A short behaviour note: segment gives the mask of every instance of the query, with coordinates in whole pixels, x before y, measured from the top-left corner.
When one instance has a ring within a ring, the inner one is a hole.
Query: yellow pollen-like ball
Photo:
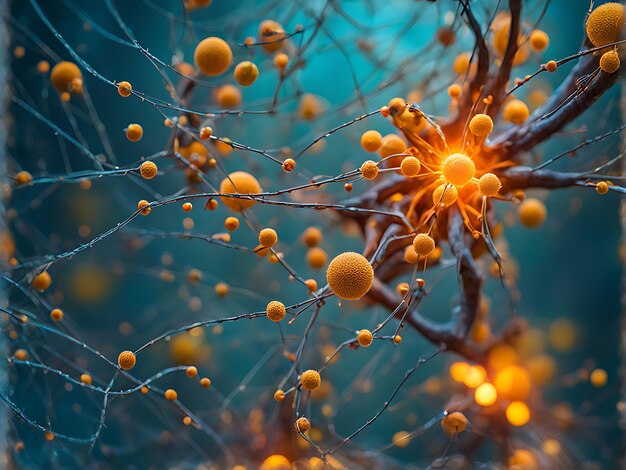
[[[592,11],[587,20],[586,27],[586,32],[589,39],[594,46],[599,47],[619,41],[621,37],[622,32],[625,22],[624,7],[621,3],[615,2],[611,2],[600,5]]]
[[[340,298],[347,300],[356,300],[362,298],[370,289],[373,283],[374,277],[374,271],[368,260],[361,254],[353,252],[345,252],[335,257],[328,266],[327,273],[327,281],[332,292]]]
[[[368,347],[372,344],[373,340],[373,336],[371,332],[371,331],[364,329],[358,332],[357,336],[357,340],[360,346],[364,347]]]
[[[445,415],[441,422],[443,429],[450,435],[455,435],[464,431],[467,427],[468,421],[464,414],[460,412],[453,412]]]
[[[302,373],[300,380],[303,388],[310,391],[317,389],[321,383],[321,378],[319,373],[315,370],[307,370]]]
[[[543,202],[534,198],[527,198],[518,208],[518,214],[520,222],[527,228],[537,228],[543,224],[547,215],[547,210]]]
[[[170,401],[173,401],[177,399],[177,392],[173,389],[167,389],[164,394],[166,399]]]
[[[154,162],[150,161],[146,161],[141,164],[140,168],[140,172],[141,176],[145,179],[150,179],[154,178],[157,174],[158,172],[158,168],[156,164]]]
[[[274,400],[279,402],[284,400],[285,396],[285,395],[284,391],[279,389],[274,394]]]
[[[427,256],[432,253],[435,248],[435,242],[432,237],[425,233],[420,233],[414,238],[413,243],[413,247],[415,252],[420,256]]]
[[[481,194],[488,197],[493,197],[498,193],[502,186],[500,179],[495,175],[491,173],[487,173],[482,175],[478,182],[478,189]]]
[[[376,178],[379,172],[378,166],[375,162],[371,160],[366,160],[361,166],[361,172],[363,177],[368,180],[372,180]]]
[[[455,186],[463,186],[471,180],[475,173],[475,165],[472,159],[466,155],[460,153],[456,153],[447,157],[444,161],[442,167],[443,176],[447,182]]]
[[[524,123],[529,116],[529,110],[527,105],[523,101],[516,99],[510,101],[504,106],[503,113],[503,117],[505,120],[518,125]]]
[[[136,355],[132,352],[127,350],[120,353],[118,357],[118,365],[124,370],[130,370],[135,366],[136,362]]]
[[[215,99],[221,108],[230,109],[236,108],[240,106],[242,101],[242,95],[240,90],[235,86],[231,84],[225,84],[217,89],[215,92]],[[216,146],[219,144],[225,144],[219,141],[215,141]]]
[[[402,160],[400,167],[403,175],[409,177],[414,177],[418,175],[420,171],[421,167],[420,161],[415,157],[407,157]]]
[[[260,193],[262,190],[260,185],[254,176],[242,171],[238,171],[230,174],[220,183],[220,192],[223,194],[253,194]],[[240,212],[253,206],[256,202],[255,200],[242,198],[234,198],[222,196],[220,198],[224,205],[233,210]]]
[[[272,301],[267,304],[266,310],[266,314],[268,318],[272,321],[276,323],[280,322],[286,315],[286,309],[283,303],[276,301]]]
[[[498,392],[498,395],[509,400],[525,400],[529,395],[531,388],[531,382],[530,375],[527,370],[515,364],[511,364],[501,369],[496,375],[494,379],[494,384]]]
[[[620,67],[621,64],[618,52],[614,50],[604,53],[601,57],[599,63],[600,67],[603,72],[611,74],[616,72]]]
[[[259,233],[258,239],[260,244],[265,247],[273,247],[277,243],[278,239],[277,233],[274,229],[268,228],[263,228]]]
[[[489,135],[493,129],[493,122],[490,116],[483,114],[476,114],[471,120],[469,125],[469,129],[471,133],[475,136],[480,137],[485,137]]]
[[[222,74],[230,67],[232,60],[232,51],[229,45],[223,39],[216,37],[208,37],[201,41],[196,47],[194,53],[194,62],[201,72],[208,76],[216,76]]]

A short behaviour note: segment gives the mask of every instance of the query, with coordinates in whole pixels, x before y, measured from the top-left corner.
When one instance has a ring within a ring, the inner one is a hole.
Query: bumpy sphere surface
[[[615,73],[620,67],[620,61],[619,54],[615,51],[610,51],[603,54],[600,59],[599,64],[603,72],[608,73]]]
[[[586,24],[586,29],[587,35],[594,46],[599,47],[619,41],[625,19],[624,16],[624,6],[616,2],[610,2],[599,6],[590,14]]]
[[[302,374],[301,379],[302,387],[307,390],[312,391],[319,387],[321,383],[321,378],[319,372],[312,370],[307,370]]]
[[[272,301],[267,304],[266,310],[266,314],[269,319],[274,322],[279,322],[285,317],[286,311],[284,304],[278,301]]]
[[[260,231],[258,238],[260,244],[265,247],[270,247],[274,246],[277,242],[278,238],[277,234],[275,230],[270,228],[265,228]]]
[[[220,183],[220,193],[229,193],[252,194],[260,193],[262,189],[256,178],[248,173],[242,171],[238,171],[232,173]],[[251,207],[257,202],[253,200],[224,197],[220,197],[223,204],[233,210],[238,211],[242,211]]]
[[[70,89],[70,85],[73,80],[82,78],[81,72],[78,66],[72,62],[62,61],[54,66],[51,72],[50,79],[53,86],[59,93],[64,92],[68,92]]]
[[[421,168],[421,164],[419,160],[415,157],[407,157],[402,160],[401,165],[401,170],[403,175],[409,177],[416,177],[419,173]]]
[[[471,120],[469,126],[470,132],[474,135],[478,137],[485,137],[489,135],[493,129],[493,122],[490,116],[483,114],[476,114]]]
[[[433,239],[429,235],[425,233],[420,233],[414,238],[413,243],[413,247],[416,253],[421,256],[427,256],[432,253],[435,248],[435,243]]]
[[[119,354],[118,359],[118,363],[120,367],[124,370],[130,370],[135,366],[136,362],[136,357],[134,353],[130,351],[124,351]]]
[[[457,186],[462,186],[469,182],[475,173],[475,165],[472,159],[466,155],[459,153],[448,156],[443,162],[442,169],[443,176],[448,183]]]
[[[478,185],[478,189],[481,194],[488,197],[492,197],[496,195],[499,191],[502,185],[498,177],[491,173],[485,173],[479,180]]]
[[[223,39],[216,37],[208,37],[201,41],[196,47],[194,54],[194,60],[197,67],[207,76],[216,76],[222,74],[230,67],[232,60],[232,52],[230,47]]]
[[[374,277],[374,272],[368,260],[360,254],[353,252],[346,252],[339,255],[332,260],[327,270],[327,281],[332,292],[339,297],[346,300],[356,300],[362,298],[370,289],[373,283]]]
[[[379,172],[378,166],[375,162],[371,160],[367,160],[362,164],[361,168],[361,172],[364,178],[368,180],[372,180],[376,178]]]

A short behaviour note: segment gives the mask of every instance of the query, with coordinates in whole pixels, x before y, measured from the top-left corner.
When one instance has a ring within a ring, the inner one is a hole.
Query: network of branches
[[[16,4],[4,19],[12,33],[11,122],[4,191],[6,228],[2,233],[3,327],[11,386],[0,395],[9,412],[12,446],[7,458],[18,466],[50,468],[200,466],[217,469],[398,468],[469,468],[478,461],[500,469],[578,468],[600,456],[586,457],[583,443],[562,437],[590,424],[564,403],[549,403],[543,391],[586,384],[588,391],[601,389],[610,377],[593,360],[563,374],[548,347],[564,354],[575,344],[576,327],[565,317],[547,327],[535,326],[518,307],[525,293],[516,287],[518,266],[506,241],[507,228],[520,223],[520,230],[539,230],[548,217],[547,193],[566,188],[592,194],[597,205],[626,193],[621,174],[624,153],[615,103],[623,50],[624,7],[621,3],[566,2],[585,21],[552,31],[543,25],[555,7],[549,0],[241,1],[208,0],[97,2],[27,0]],[[567,54],[550,55],[561,36],[578,38],[560,46]]]

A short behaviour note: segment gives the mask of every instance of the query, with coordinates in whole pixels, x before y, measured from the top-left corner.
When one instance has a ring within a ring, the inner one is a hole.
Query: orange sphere
[[[374,271],[368,260],[361,254],[353,252],[345,252],[335,257],[331,262],[327,270],[327,281],[332,292],[339,297],[346,300],[356,300],[362,298],[370,289],[373,283],[374,277]]]
[[[232,51],[229,45],[223,39],[216,37],[208,37],[201,41],[196,47],[194,54],[194,60],[197,67],[207,76],[215,76],[223,74],[230,66],[232,61]]]
[[[230,173],[220,184],[220,193],[227,194],[256,194],[262,192],[262,188],[256,179],[251,174],[241,171]],[[224,205],[233,210],[240,212],[253,206],[256,202],[256,200],[240,198],[233,198],[222,196],[220,198]]]
[[[60,93],[70,91],[71,82],[75,79],[82,79],[82,75],[78,66],[71,62],[63,61],[56,64],[53,68],[50,77],[51,82],[54,88]]]
[[[135,366],[136,362],[136,355],[132,352],[127,350],[120,353],[118,357],[118,365],[124,370],[130,370]]]

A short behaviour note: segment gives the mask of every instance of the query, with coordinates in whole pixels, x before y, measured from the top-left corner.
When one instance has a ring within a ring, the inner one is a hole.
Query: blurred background
[[[473,37],[462,27],[450,48],[427,47],[438,28],[456,20],[457,1],[418,2],[405,0],[338,2],[338,9],[326,8],[326,2],[234,1],[214,0],[210,6],[185,13],[183,2],[160,0],[114,3],[139,43],[165,63],[192,62],[196,42],[212,34],[226,39],[234,50],[234,63],[252,59],[261,71],[256,84],[243,90],[242,110],[268,110],[279,79],[270,54],[239,46],[267,17],[279,21],[287,31],[305,30],[290,39],[289,48],[306,45],[317,16],[324,15],[324,32],[316,36],[302,57],[306,65],[280,88],[276,115],[246,113],[207,118],[215,134],[278,155],[285,146],[297,152],[330,129],[387,103],[391,97],[412,95],[429,116],[446,116],[449,100],[445,90],[454,80],[450,67],[457,54],[471,49]],[[513,204],[496,203],[499,218],[505,225],[506,256],[521,296],[517,312],[530,323],[528,354],[547,354],[554,360],[555,372],[540,392],[543,403],[532,429],[515,438],[535,447],[553,436],[576,458],[576,467],[615,468],[621,455],[622,432],[617,419],[621,264],[619,197],[577,189],[532,193],[547,203],[548,221],[536,231],[520,226]],[[9,290],[11,307],[35,313],[45,323],[50,323],[45,304],[62,308],[66,316],[59,328],[114,361],[121,350],[134,350],[168,330],[197,322],[263,310],[270,299],[293,305],[308,296],[305,287],[289,281],[283,268],[246,252],[170,235],[186,231],[207,235],[224,232],[225,207],[206,212],[200,199],[188,215],[176,204],[157,208],[85,251],[52,266],[53,286],[42,295],[46,303],[36,305],[18,290]],[[196,364],[201,375],[212,378],[208,391],[178,371],[159,380],[161,388],[175,388],[182,403],[207,422],[245,462],[258,462],[254,448],[265,449],[280,415],[272,394],[289,369],[282,347],[293,354],[308,319],[304,318],[281,331],[271,322],[244,320],[192,331],[159,343],[140,354],[134,374],[143,379],[178,364]],[[165,149],[172,133],[155,107],[136,97],[122,99],[114,88],[83,70],[85,96],[63,103],[37,65],[41,61],[74,60],[37,14],[30,1],[12,1],[6,24],[11,33],[10,92],[81,142],[103,160],[126,168]],[[219,445],[200,429],[182,424],[183,414],[159,396],[135,394],[110,400],[102,433],[94,448],[57,439],[46,443],[42,432],[17,417],[11,418],[10,440],[26,444],[13,460],[18,468],[189,468],[223,461]],[[163,174],[148,182],[135,175],[55,182],[15,189],[6,203],[17,259],[26,260],[73,249],[119,223],[135,211],[138,200],[173,194],[189,185],[182,171],[169,157],[155,159]],[[323,375],[328,387],[305,413],[313,417],[315,442],[334,442],[324,423],[332,421],[336,433],[345,437],[372,417],[420,356],[432,353],[435,347],[407,328],[401,347],[384,346],[345,352]],[[346,448],[346,455],[365,449],[399,467],[423,468],[445,452],[451,440],[437,427],[396,447],[391,445],[395,433],[414,430],[441,412],[458,389],[448,378],[448,367],[459,358],[443,353],[418,370],[386,412]],[[171,100],[158,69],[137,49],[120,44],[114,37],[126,38],[104,1],[62,0],[37,3],[49,21],[85,62],[111,81],[128,80],[134,88],[159,99]],[[97,429],[104,397],[42,370],[11,365],[11,399],[30,419],[57,432],[88,439]],[[390,123],[376,115],[332,135],[303,156],[292,174],[253,152],[235,150],[226,156],[212,148],[226,171],[246,170],[255,174],[266,191],[295,186],[317,175],[334,175],[356,167],[368,157],[358,144],[361,133],[368,129],[394,133]],[[13,101],[5,118],[10,127],[7,155],[8,176],[27,169],[35,178],[94,169],[91,161],[39,119]],[[278,230],[281,251],[294,270],[325,285],[325,271],[310,268],[301,235],[308,226],[320,227],[325,235],[321,246],[331,257],[345,250],[362,251],[362,239],[354,229],[328,212],[257,204],[251,212],[255,222]],[[104,388],[115,371],[98,357],[58,336],[7,325],[8,351],[20,348],[76,378],[86,370]],[[303,362],[314,369],[354,330],[379,323],[389,312],[331,300],[321,313]],[[534,72],[541,62],[574,54],[581,46],[588,3],[552,0],[539,26],[551,36],[548,49],[513,71],[517,77]],[[619,125],[619,90],[616,86],[574,124],[527,157],[538,162]],[[454,269],[435,268],[425,276],[433,290],[423,302],[422,313],[435,321],[447,321],[458,290]],[[559,162],[554,169],[587,170],[618,153],[620,141],[613,137]],[[572,65],[554,74],[542,75],[517,93],[533,107],[552,92]],[[507,300],[498,279],[489,276],[486,288],[493,331],[509,319]],[[218,109],[213,94],[218,85],[234,82],[229,72],[196,88],[188,107],[205,112]],[[297,117],[301,93],[316,94],[324,109],[319,118],[305,123]],[[476,469],[502,458],[497,447],[488,443],[472,454]],[[542,424],[542,416],[553,412],[574,422],[554,436]],[[346,197],[342,185],[332,185],[310,197],[336,202]],[[234,244],[255,247],[255,233],[242,227],[231,235]],[[596,367],[608,371],[608,384],[598,389],[588,381],[588,372]],[[275,444],[292,458],[317,453],[300,438],[288,451]],[[524,1],[526,25],[536,22],[544,2]],[[135,144],[127,140],[123,130],[133,121],[143,126],[144,138]],[[485,24],[496,2],[476,2],[476,12]],[[203,272],[199,283],[186,280],[191,268]],[[231,288],[221,298],[213,288],[222,281]],[[447,452],[465,452],[461,437]],[[223,178],[214,170],[206,178],[216,185]],[[120,377],[113,389],[132,386]],[[331,420],[321,411],[324,404],[332,407]],[[161,109],[168,118],[177,117],[175,110]],[[180,79],[171,71],[165,71],[175,83]],[[255,419],[265,424],[255,431]]]

